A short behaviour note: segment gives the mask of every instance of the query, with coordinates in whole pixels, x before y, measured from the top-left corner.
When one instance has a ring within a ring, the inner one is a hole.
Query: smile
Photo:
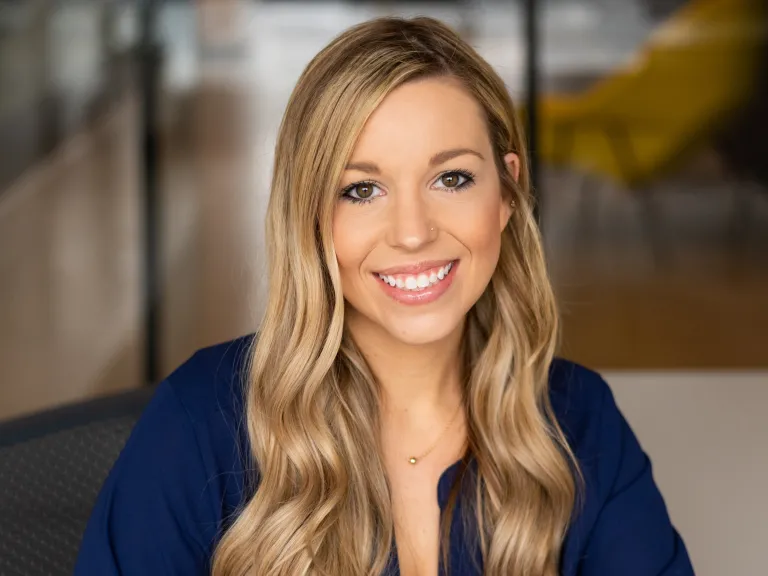
[[[391,287],[407,291],[419,291],[424,290],[441,282],[448,276],[453,266],[453,262],[449,262],[447,265],[429,270],[416,275],[404,274],[391,275],[377,274],[380,279]]]
[[[387,270],[373,274],[382,290],[391,298],[401,304],[410,305],[422,305],[436,301],[449,289],[455,277],[459,262],[458,260],[429,263]]]

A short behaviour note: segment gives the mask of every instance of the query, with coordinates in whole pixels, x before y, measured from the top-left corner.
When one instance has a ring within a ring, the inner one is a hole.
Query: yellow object
[[[590,172],[604,175],[630,186],[651,179],[667,168],[695,143],[707,137],[735,111],[747,102],[754,87],[755,72],[765,43],[766,23],[761,0],[693,0],[658,28],[630,65],[601,81],[583,93],[575,95],[544,95],[539,108],[539,153],[542,160],[551,164],[566,164]]]

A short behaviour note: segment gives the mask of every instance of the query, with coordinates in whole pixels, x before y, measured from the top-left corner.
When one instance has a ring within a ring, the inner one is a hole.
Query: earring
[[[516,204],[514,200],[510,201],[510,206],[514,208]]]

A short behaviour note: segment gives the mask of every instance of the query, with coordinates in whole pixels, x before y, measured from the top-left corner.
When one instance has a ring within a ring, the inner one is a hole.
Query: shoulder
[[[550,399],[555,417],[579,465],[584,484],[584,497],[582,513],[588,517],[597,511],[610,496],[621,476],[638,474],[645,468],[647,460],[616,403],[609,385],[599,373],[578,364],[562,359],[555,359],[550,370]]]
[[[254,339],[253,334],[200,349],[170,375],[163,384],[167,389],[165,394],[174,396],[174,402],[169,404],[173,409],[182,412],[178,415],[185,419],[203,464],[208,473],[206,484],[208,490],[213,489],[223,506],[221,512],[225,515],[235,509],[241,502],[245,485],[245,470],[250,468],[247,429],[244,420],[245,393],[251,345]],[[158,390],[158,401],[162,401],[163,390]]]
[[[616,403],[611,389],[603,377],[595,371],[570,361],[558,358],[553,361],[550,369],[549,394],[554,415],[582,469],[589,490],[605,488],[605,484],[610,482],[609,475],[615,472],[624,454],[626,434],[631,432]]]
[[[601,375],[595,371],[573,362],[557,357],[551,364],[549,379],[549,395],[553,410],[559,424],[572,444],[572,449],[585,448],[582,444],[590,439],[589,431],[603,424],[602,418],[606,410],[616,409],[610,388]]]
[[[166,379],[166,384],[192,422],[196,424],[218,423],[222,420],[231,421],[240,419],[242,415],[244,393],[250,349],[253,341],[253,334],[198,350]]]
[[[238,432],[241,427],[245,370],[250,336],[202,349],[196,352],[178,367],[158,385],[152,398],[136,424],[116,464],[115,469],[125,468],[129,464],[165,450],[187,448],[210,470],[216,470],[225,464],[219,457],[223,454],[230,454],[239,441]]]
[[[606,411],[618,410],[613,402],[612,392],[603,377],[595,371],[573,362],[557,357],[550,366],[549,395],[554,414],[572,449],[577,456],[587,456],[589,452],[596,449],[601,439],[597,432],[605,424],[604,417]]]
[[[175,572],[187,574],[204,573],[216,540],[241,502],[244,492],[246,443],[242,423],[243,382],[251,337],[246,337],[198,351],[161,383],[136,425],[101,490],[82,540],[76,574],[117,574],[164,573],[171,565]]]
[[[583,485],[563,549],[562,567],[564,574],[621,574],[629,576],[651,574],[693,574],[684,544],[672,525],[663,499],[654,481],[651,463],[616,403],[610,387],[598,373],[566,360],[556,359],[550,369],[550,398],[554,414],[579,464]]]

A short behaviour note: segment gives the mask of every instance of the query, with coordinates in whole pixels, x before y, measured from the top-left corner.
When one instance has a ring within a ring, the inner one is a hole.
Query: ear
[[[518,155],[512,152],[509,152],[504,157],[505,168],[510,172],[515,182],[517,182],[519,178],[520,168],[520,160]],[[500,213],[500,231],[503,231],[512,215],[513,207],[510,203],[511,201],[507,196],[501,196],[502,205]]]
[[[518,182],[519,178],[520,170],[520,158],[516,153],[510,152],[504,156],[504,161],[507,168],[510,171],[515,182]]]

